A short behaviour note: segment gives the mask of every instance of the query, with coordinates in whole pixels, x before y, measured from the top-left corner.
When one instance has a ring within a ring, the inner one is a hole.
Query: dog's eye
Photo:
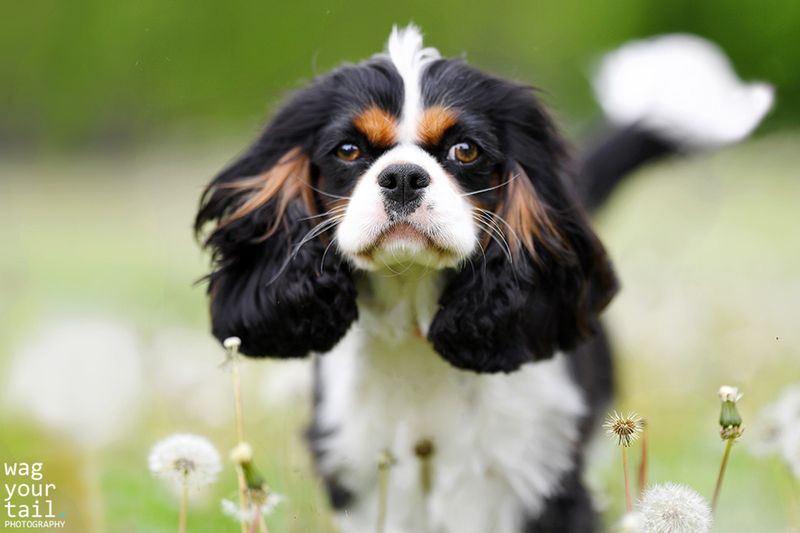
[[[354,161],[360,157],[361,152],[358,146],[354,144],[350,143],[343,143],[337,147],[336,151],[336,155],[339,159],[350,162],[350,161]]]
[[[449,160],[456,160],[463,163],[469,163],[475,161],[481,153],[478,148],[474,143],[465,141],[454,144],[449,150],[447,156]]]

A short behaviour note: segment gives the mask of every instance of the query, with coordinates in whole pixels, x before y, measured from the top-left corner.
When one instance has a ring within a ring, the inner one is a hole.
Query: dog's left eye
[[[458,143],[457,143],[450,147],[447,158],[450,160],[456,160],[462,163],[469,163],[475,161],[480,154],[480,151],[474,143],[467,141],[463,141]]]
[[[336,155],[339,159],[350,162],[350,161],[354,161],[360,157],[361,152],[358,146],[354,144],[350,143],[343,143],[337,147],[336,151]]]

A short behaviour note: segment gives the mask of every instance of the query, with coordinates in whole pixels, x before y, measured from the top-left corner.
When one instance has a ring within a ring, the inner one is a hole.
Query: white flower
[[[265,517],[270,515],[280,503],[285,500],[284,496],[276,493],[270,493],[264,503],[259,506],[250,502],[244,511],[240,507],[239,503],[226,499],[221,500],[222,511],[225,515],[230,517],[239,522],[250,523],[255,519],[257,509],[260,509],[260,515]]]
[[[136,332],[127,324],[106,318],[70,317],[50,320],[23,343],[10,366],[6,388],[9,401],[37,421],[89,448],[95,448],[114,442],[136,419],[143,394],[141,357]]]
[[[722,386],[719,390],[719,394],[721,401],[730,401],[736,403],[741,399],[743,395],[739,392],[738,388],[731,386]]]
[[[617,526],[617,531],[620,533],[644,533],[644,517],[641,512],[633,511],[625,514]]]
[[[190,488],[198,488],[214,483],[221,469],[221,463],[219,454],[212,444],[204,437],[191,434],[174,434],[156,443],[151,449],[148,460],[150,470],[154,476],[164,479],[176,486],[186,483]]]
[[[777,453],[783,453],[786,448],[784,440],[790,437],[790,429],[800,426],[800,386],[794,385],[786,388],[776,401],[764,408],[758,416],[750,431],[750,449],[757,456],[766,456]]]
[[[643,495],[639,507],[644,519],[644,530],[648,533],[704,533],[709,532],[712,524],[711,509],[702,496],[690,488],[683,485],[672,483],[664,483],[650,488]]]

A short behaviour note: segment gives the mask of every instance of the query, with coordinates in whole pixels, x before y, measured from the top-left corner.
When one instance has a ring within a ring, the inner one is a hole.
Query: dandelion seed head
[[[624,416],[615,411],[607,417],[603,426],[609,435],[616,438],[619,445],[627,447],[638,438],[644,426],[644,420],[633,411]]]
[[[224,339],[223,344],[224,348],[228,350],[232,350],[237,349],[241,346],[241,338],[233,336],[232,337],[228,337]]]
[[[249,443],[244,442],[240,442],[230,453],[230,458],[235,464],[240,464],[252,461],[253,457],[253,452],[252,448]]]
[[[213,483],[216,479],[221,469],[221,463],[219,454],[215,448],[205,437],[191,434],[175,434],[159,441],[152,447],[148,459],[150,471],[154,476],[165,480],[174,486],[179,486],[184,483],[191,488],[200,488]]]
[[[639,505],[640,511],[644,519],[644,531],[651,533],[706,533],[710,531],[712,523],[711,509],[702,496],[687,486],[673,483],[664,483],[650,488],[645,492]]]
[[[718,393],[722,402],[728,401],[736,403],[741,399],[743,395],[739,391],[738,387],[729,386],[725,385],[720,387],[720,388]]]

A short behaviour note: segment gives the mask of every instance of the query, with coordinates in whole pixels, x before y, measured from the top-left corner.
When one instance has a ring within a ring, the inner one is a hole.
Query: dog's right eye
[[[464,164],[474,162],[480,154],[480,151],[476,144],[468,141],[462,141],[450,147],[447,158],[450,160],[457,161]]]
[[[350,143],[343,143],[337,147],[336,152],[336,156],[341,160],[350,162],[354,161],[360,157],[361,152],[358,146],[354,144]]]

